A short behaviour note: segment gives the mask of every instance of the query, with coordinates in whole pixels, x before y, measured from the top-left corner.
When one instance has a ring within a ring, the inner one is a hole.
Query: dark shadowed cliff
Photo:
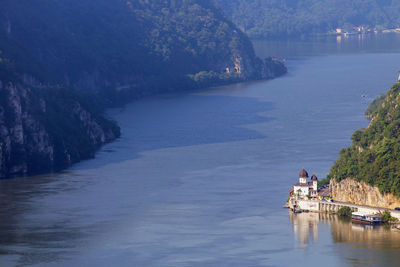
[[[48,171],[61,170],[82,159],[93,157],[95,152],[101,145],[114,139],[119,136],[119,129],[115,124],[92,112],[90,105],[85,104],[85,100],[80,96],[70,89],[50,87],[41,85],[30,76],[19,76],[6,69],[4,64],[0,63],[0,178],[29,174],[36,174]]]

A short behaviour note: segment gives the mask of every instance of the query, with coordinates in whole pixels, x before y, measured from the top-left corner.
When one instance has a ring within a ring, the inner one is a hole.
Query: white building
[[[300,199],[307,197],[313,198],[317,197],[318,193],[318,179],[315,174],[312,175],[311,180],[312,181],[308,181],[309,176],[308,175],[307,171],[303,169],[300,173],[299,176],[299,182],[295,184],[290,192],[291,192],[291,196],[294,196]]]

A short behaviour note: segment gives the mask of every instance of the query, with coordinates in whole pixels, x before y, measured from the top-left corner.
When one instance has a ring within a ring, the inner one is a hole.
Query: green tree
[[[352,212],[350,208],[346,206],[342,207],[338,210],[338,215],[342,217],[350,217],[352,214]]]
[[[392,217],[391,213],[389,211],[385,210],[382,214],[381,218],[383,222],[387,223],[394,222],[398,221],[398,219],[394,217]]]
[[[381,217],[383,222],[389,222],[392,217],[390,212],[386,210],[382,213],[382,216]]]

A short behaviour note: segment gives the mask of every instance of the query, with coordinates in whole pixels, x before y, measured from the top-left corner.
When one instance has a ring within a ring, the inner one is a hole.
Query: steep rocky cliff
[[[27,84],[22,81],[3,79],[0,83],[0,178],[34,174],[63,169],[80,160],[86,158],[93,157],[95,152],[101,145],[114,139],[119,135],[119,128],[114,124],[99,116],[93,114],[82,106],[76,97],[68,90],[59,88],[39,87],[33,87],[33,84]]]
[[[377,187],[370,185],[363,181],[358,181],[348,178],[338,182],[334,179],[331,179],[330,183],[330,187],[331,195],[335,200],[344,202],[348,202],[361,205],[373,206],[378,207],[394,209],[396,207],[400,207],[400,199],[391,193],[381,193]]]

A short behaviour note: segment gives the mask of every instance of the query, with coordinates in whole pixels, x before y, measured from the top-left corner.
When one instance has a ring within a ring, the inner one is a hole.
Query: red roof
[[[309,177],[307,171],[305,169],[301,169],[303,170],[299,173],[299,177],[301,178],[305,177],[308,178]]]
[[[311,178],[312,181],[318,181],[318,179],[316,175],[314,173]]]

